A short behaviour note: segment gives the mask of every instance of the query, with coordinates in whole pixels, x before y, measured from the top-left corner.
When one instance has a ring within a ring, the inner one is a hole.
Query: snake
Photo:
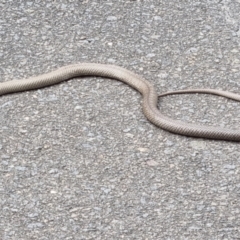
[[[2,82],[0,84],[0,96],[7,94],[37,89],[57,84],[64,81],[79,77],[90,76],[102,77],[117,80],[127,84],[142,94],[142,104],[143,112],[147,119],[156,126],[173,133],[190,137],[202,138],[218,140],[233,141],[240,141],[240,130],[236,130],[213,126],[200,125],[193,123],[188,123],[170,118],[162,114],[158,108],[158,98],[173,94],[177,94],[200,93],[217,95],[238,101],[240,101],[240,95],[234,93],[221,90],[211,89],[187,89],[168,92],[158,95],[154,87],[151,83],[140,76],[122,67],[110,64],[90,63],[78,63],[61,67],[56,70],[36,76],[24,79],[18,79]]]

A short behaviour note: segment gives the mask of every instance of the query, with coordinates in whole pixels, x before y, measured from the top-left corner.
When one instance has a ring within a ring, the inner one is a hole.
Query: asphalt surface
[[[127,85],[113,80],[92,77],[75,79],[49,88],[0,97],[0,240],[53,239],[190,239],[240,239],[240,160],[239,143],[190,138],[176,135],[157,128],[146,120],[141,108],[141,95]],[[28,77],[50,71],[64,65],[81,62],[111,63],[122,66],[139,74],[154,84],[159,93],[171,90],[190,88],[215,88],[237,92],[240,88],[240,4],[240,0],[134,1],[109,1],[91,0],[80,1],[46,0],[26,1],[0,0],[0,82]],[[189,122],[239,129],[240,104],[220,97],[204,95],[181,95],[162,98],[159,102],[159,108],[167,116]]]

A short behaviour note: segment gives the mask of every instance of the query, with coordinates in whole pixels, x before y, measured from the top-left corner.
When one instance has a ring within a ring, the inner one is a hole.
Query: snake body
[[[186,136],[233,141],[240,141],[240,130],[234,130],[217,127],[205,126],[187,123],[169,118],[160,113],[157,107],[158,97],[174,94],[189,93],[207,93],[214,94],[240,101],[240,95],[224,91],[211,89],[194,89],[177,91],[164,93],[158,96],[152,84],[136,74],[128,70],[118,66],[92,63],[78,63],[80,64],[69,65],[58,69],[49,73],[26,79],[9,81],[0,83],[0,95],[36,89],[59,83],[76,77],[85,76],[97,76],[104,77],[121,81],[129,85],[141,93],[143,97],[143,111],[148,120],[157,126],[170,132]]]

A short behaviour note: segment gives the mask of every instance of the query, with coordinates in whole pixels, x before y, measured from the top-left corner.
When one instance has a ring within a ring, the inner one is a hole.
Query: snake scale
[[[240,130],[234,130],[217,127],[199,125],[187,123],[169,118],[160,113],[157,107],[158,97],[174,94],[189,93],[202,93],[213,94],[229,98],[235,100],[240,101],[240,95],[224,91],[211,89],[192,89],[182,90],[164,93],[158,96],[152,84],[136,74],[128,70],[118,66],[112,65],[92,63],[78,63],[80,64],[69,65],[58,69],[49,73],[26,79],[18,80],[13,80],[0,83],[0,96],[6,94],[36,89],[52,85],[73,78],[83,76],[97,76],[104,77],[121,81],[129,85],[141,93],[143,97],[142,106],[143,104],[143,111],[148,120],[157,126],[170,132],[186,136],[221,140],[236,141],[240,141]]]

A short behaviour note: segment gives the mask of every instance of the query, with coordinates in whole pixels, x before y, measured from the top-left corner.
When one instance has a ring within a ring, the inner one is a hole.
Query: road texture
[[[239,143],[190,138],[176,135],[157,128],[146,120],[141,108],[141,95],[127,85],[113,80],[91,77],[76,79],[44,89],[0,97],[0,239],[6,240],[89,239],[181,239],[217,239],[240,239],[240,160]],[[234,0],[137,1],[123,0],[114,1],[92,0],[86,1],[74,0],[34,0],[0,0],[0,66],[1,82],[29,77],[53,70],[64,65],[81,62],[94,62],[120,65],[139,74],[153,83],[159,93],[171,90],[190,88],[216,88],[240,93],[240,0]],[[189,122],[233,128],[239,128],[240,104],[220,97],[196,94],[192,95],[171,96],[160,99],[159,108],[167,116]]]

